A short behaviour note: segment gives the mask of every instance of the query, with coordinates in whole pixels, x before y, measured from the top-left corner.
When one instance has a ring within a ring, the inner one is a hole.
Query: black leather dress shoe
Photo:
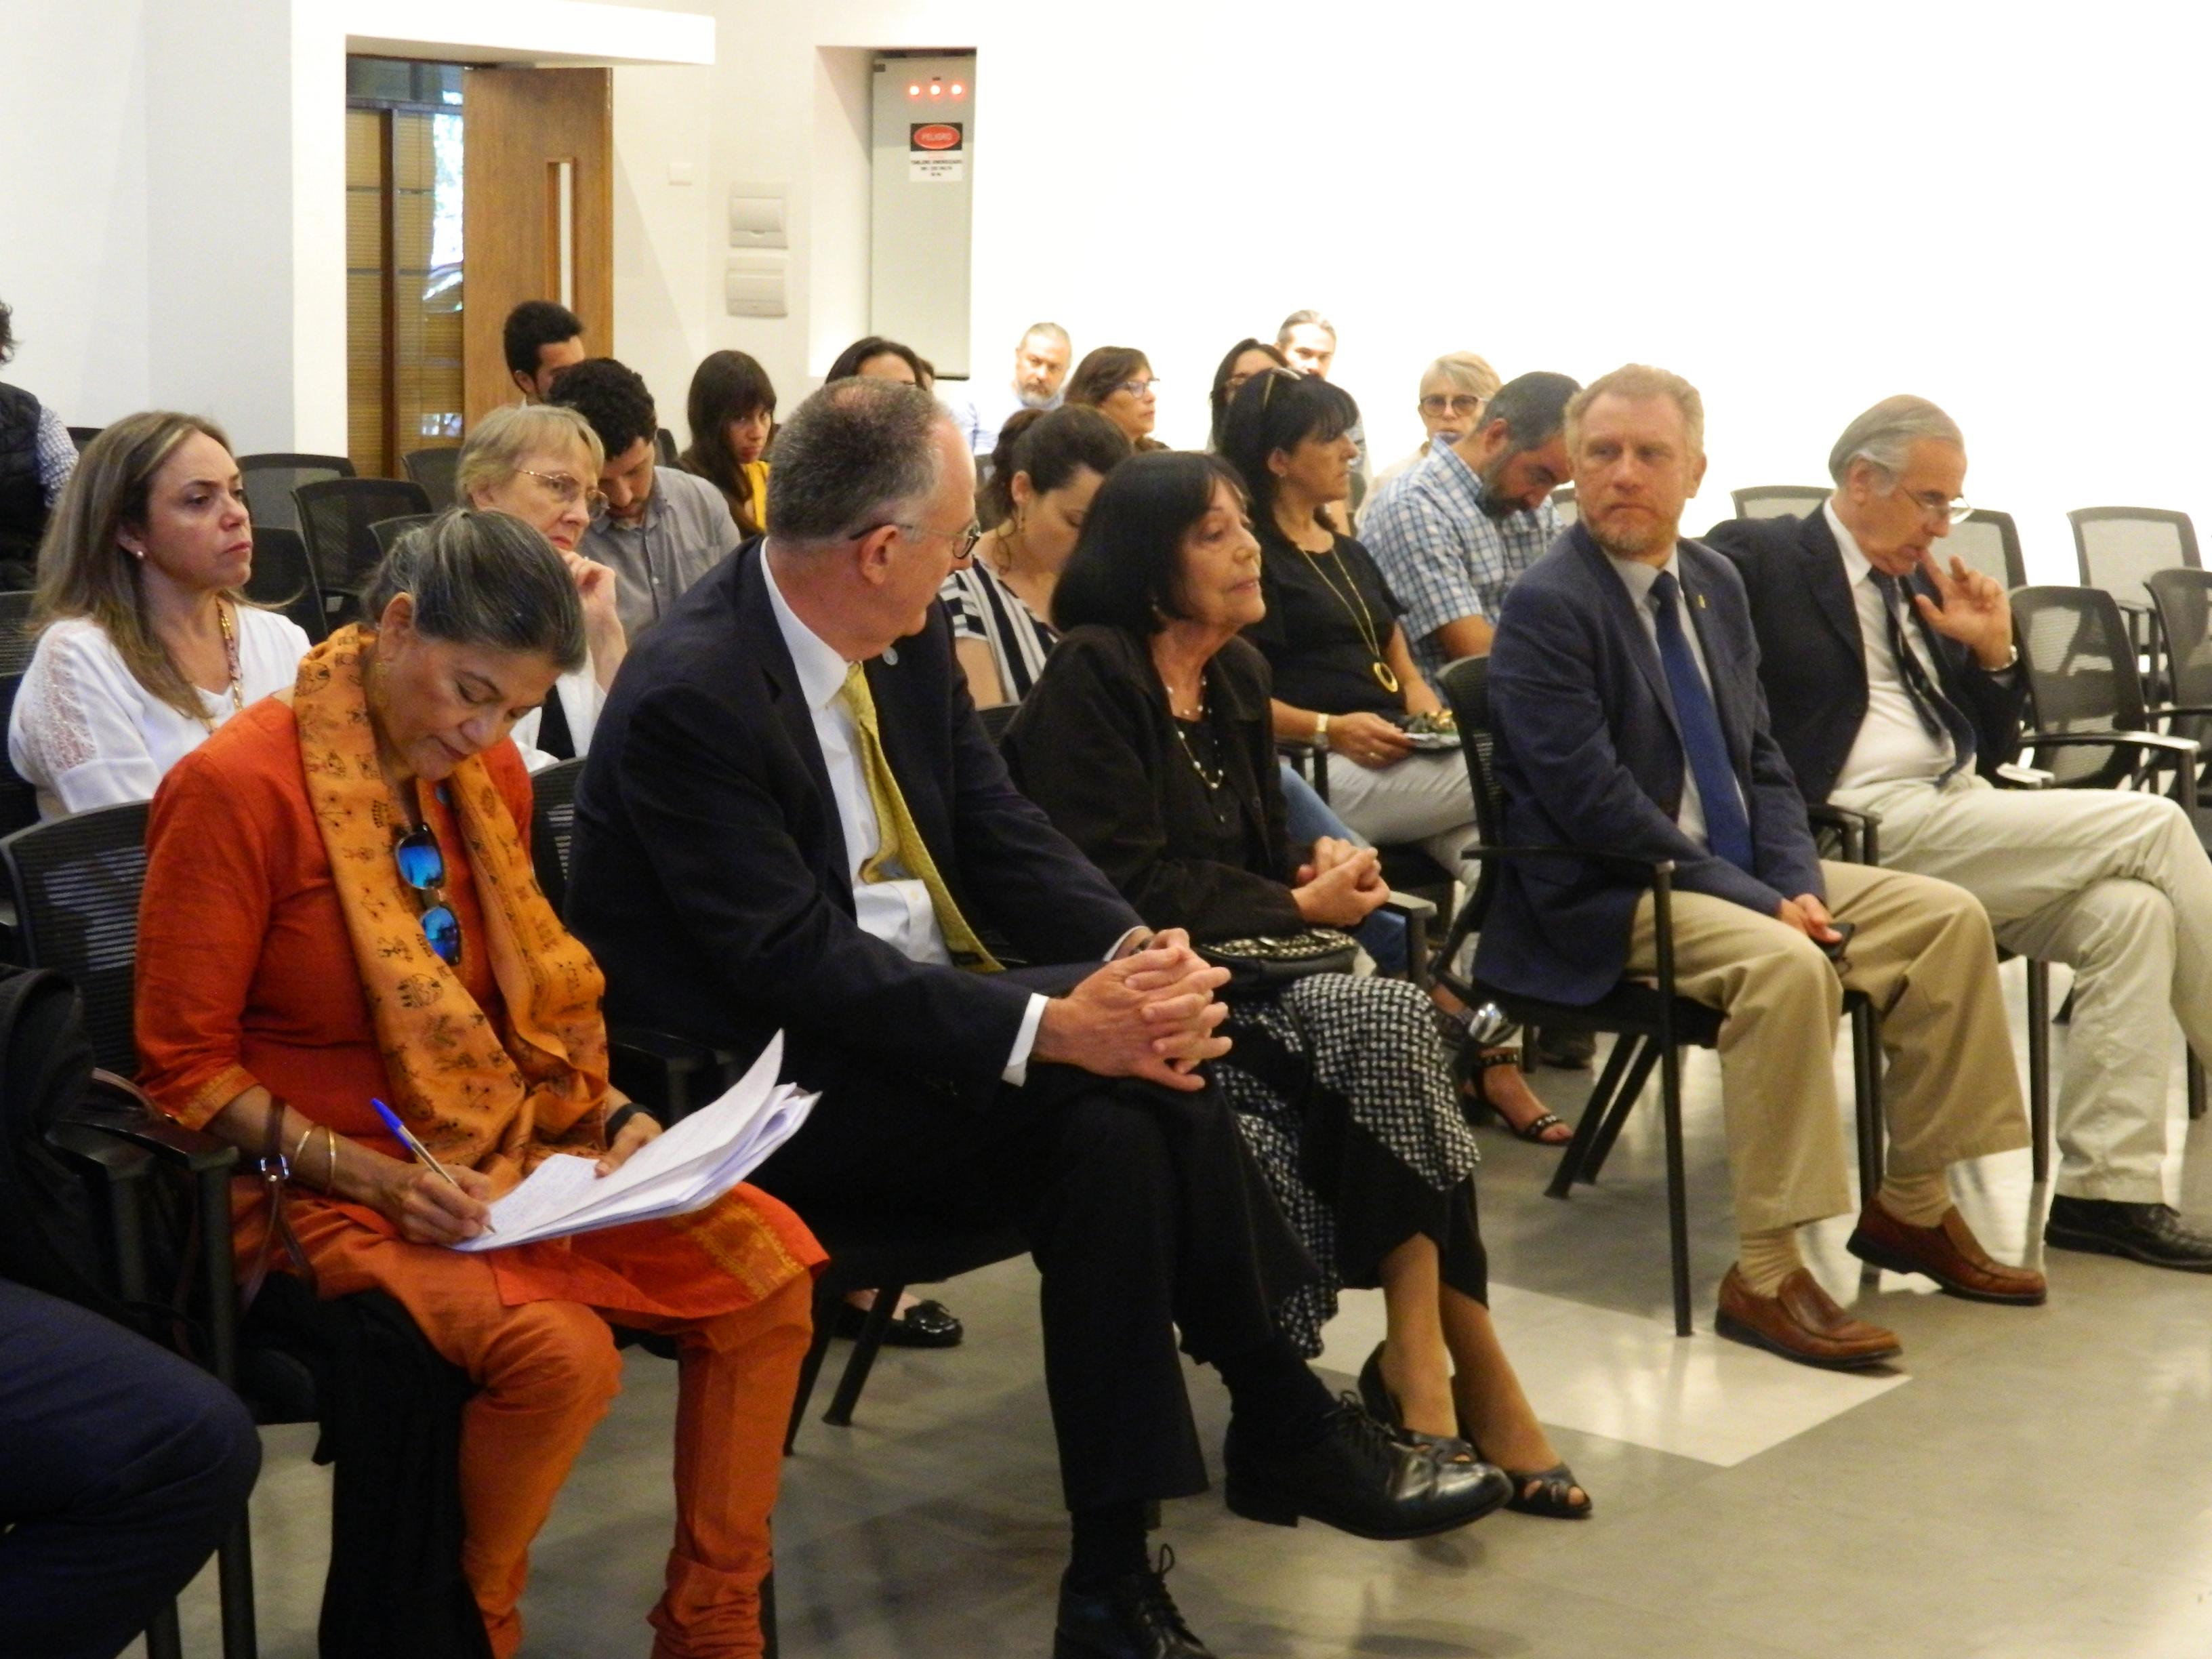
[[[1255,1446],[1232,1416],[1224,1451],[1224,1498],[1231,1510],[1250,1520],[1288,1527],[1309,1517],[1358,1536],[1384,1540],[1424,1537],[1459,1528],[1493,1511],[1513,1496],[1513,1483],[1497,1466],[1479,1461],[1441,1455],[1435,1448],[1405,1444],[1362,1408],[1356,1396],[1346,1395],[1329,1418],[1327,1435],[1318,1445],[1291,1455]]]
[[[1188,1628],[1166,1588],[1164,1577],[1175,1563],[1172,1551],[1163,1547],[1158,1569],[1122,1575],[1102,1591],[1079,1591],[1062,1581],[1053,1652],[1054,1659],[1214,1659],[1211,1650]]]
[[[923,1300],[891,1319],[884,1338],[886,1346],[921,1348],[948,1348],[958,1346],[964,1337],[964,1325],[940,1301]],[[840,1304],[835,1334],[848,1339],[858,1339],[866,1316],[866,1312],[848,1302]]]
[[[2051,1247],[2117,1255],[2153,1266],[2185,1271],[2212,1273],[2212,1236],[2185,1224],[2175,1209],[2166,1205],[2088,1199],[2063,1195],[2053,1196],[2045,1231],[2045,1243]]]

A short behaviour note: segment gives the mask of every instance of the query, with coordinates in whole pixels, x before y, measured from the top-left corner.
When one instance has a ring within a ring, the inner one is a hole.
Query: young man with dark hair
[[[552,301],[533,300],[519,304],[507,315],[502,331],[503,353],[512,380],[529,404],[547,402],[553,377],[586,356],[582,340],[584,324],[571,310]]]
[[[561,373],[548,401],[580,412],[598,434],[605,456],[592,521],[579,542],[577,552],[616,571],[618,582],[618,611],[629,640],[658,621],[690,585],[721,560],[741,540],[722,494],[708,481],[675,469],[656,467],[657,412],[642,377],[615,359],[587,359]]]

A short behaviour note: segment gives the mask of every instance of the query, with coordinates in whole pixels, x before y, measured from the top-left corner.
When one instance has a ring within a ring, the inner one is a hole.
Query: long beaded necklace
[[[1356,579],[1347,575],[1348,595],[1339,588],[1315,553],[1303,545],[1293,543],[1326,587],[1352,618],[1360,637],[1370,656],[1370,673],[1383,690],[1395,696],[1401,693],[1401,682],[1387,662],[1371,614],[1358,588]]]
[[[219,625],[223,640],[227,669],[229,679],[228,690],[234,713],[243,711],[241,660],[235,625],[228,608],[218,599],[216,604]],[[210,735],[216,732],[216,722],[203,711],[197,717]]]
[[[1218,793],[1225,784],[1225,765],[1210,769],[1200,761],[1186,730],[1186,725],[1205,726],[1207,715],[1207,705],[1201,697],[1194,720],[1187,723],[1170,710],[1171,722],[1180,745],[1192,769],[1210,794]]]

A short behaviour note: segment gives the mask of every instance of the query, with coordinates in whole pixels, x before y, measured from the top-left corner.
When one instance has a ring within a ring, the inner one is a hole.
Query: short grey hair
[[[1032,324],[1024,331],[1020,339],[1024,343],[1033,336],[1043,336],[1054,340],[1064,347],[1072,348],[1069,332],[1061,325],[1053,321],[1042,321]]]
[[[1287,315],[1279,326],[1275,343],[1279,349],[1287,346],[1295,327],[1311,325],[1319,328],[1328,334],[1334,343],[1338,338],[1336,328],[1322,313],[1312,309],[1301,309]]]
[[[474,422],[455,462],[455,495],[465,503],[477,489],[494,488],[517,472],[532,454],[580,449],[588,459],[588,467],[580,483],[591,488],[605,466],[604,447],[597,434],[582,415],[566,405],[533,404],[499,407]]]
[[[1865,459],[1893,481],[1904,471],[1912,444],[1930,440],[1965,449],[1962,430],[1945,411],[1928,399],[1905,393],[1882,399],[1853,420],[1838,440],[1828,459],[1829,472],[1838,486],[1844,483],[1854,460]]]
[[[1482,398],[1486,403],[1498,392],[1502,384],[1501,377],[1486,359],[1469,350],[1445,354],[1432,361],[1423,372],[1419,384],[1422,392],[1439,383],[1458,392]]]
[[[361,597],[364,617],[372,628],[397,595],[406,592],[413,601],[415,625],[425,636],[448,642],[543,655],[565,673],[582,669],[587,656],[581,604],[568,568],[546,538],[524,521],[502,513],[455,507],[405,534],[375,568]]]
[[[823,546],[848,539],[877,524],[896,521],[937,488],[944,465],[935,431],[950,418],[932,394],[916,386],[884,380],[854,378],[832,382],[808,397],[779,430],[769,482],[768,520],[775,543],[791,547]]]

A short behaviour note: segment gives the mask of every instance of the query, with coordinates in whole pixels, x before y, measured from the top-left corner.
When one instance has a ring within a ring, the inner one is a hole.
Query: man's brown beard
[[[1626,545],[1610,538],[1590,520],[1583,520],[1592,538],[1603,550],[1618,557],[1638,558],[1644,556],[1656,546],[1671,546],[1679,538],[1679,520],[1672,523],[1655,524],[1651,533],[1643,540],[1632,545]]]

